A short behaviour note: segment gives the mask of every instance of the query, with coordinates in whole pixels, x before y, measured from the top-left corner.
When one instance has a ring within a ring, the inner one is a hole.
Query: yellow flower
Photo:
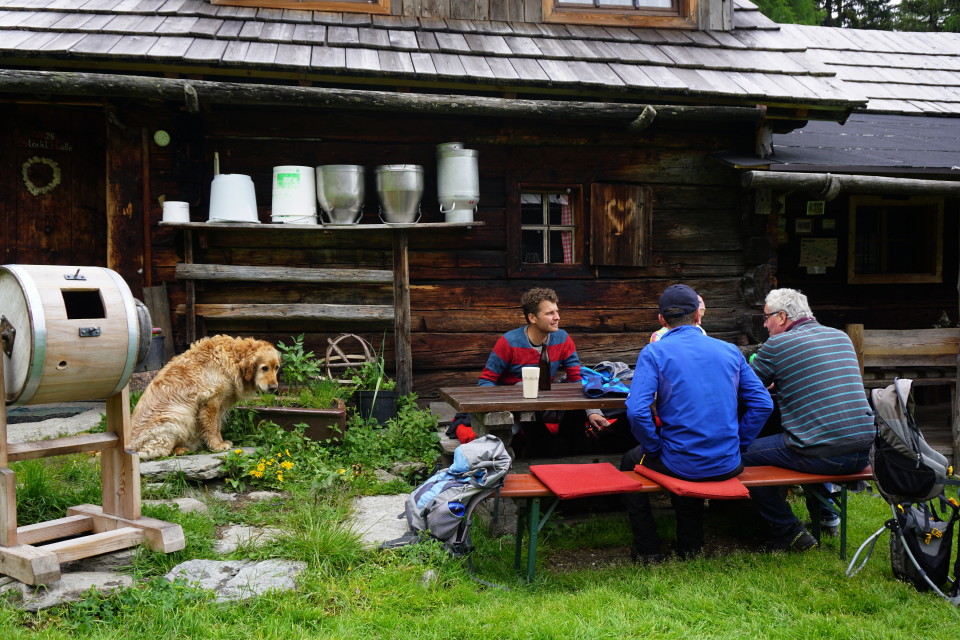
[[[289,469],[293,468],[294,464],[294,463],[287,461],[285,461],[281,463],[280,462],[280,466],[285,469],[289,470]]]
[[[283,482],[284,480],[284,479],[282,474],[278,474],[277,479],[279,482]]]
[[[263,475],[262,471],[260,471],[256,469],[249,471],[249,475],[250,475],[256,478],[261,478]]]
[[[337,470],[337,473],[342,475],[343,474],[345,473],[345,469],[342,468]]]
[[[283,454],[278,452],[276,455],[278,458],[282,457]]]
[[[288,449],[286,449],[285,452],[287,456],[291,456],[291,455]]]
[[[270,466],[272,465],[274,461],[271,459],[266,461],[266,466]]]
[[[238,455],[239,455],[243,453],[242,449],[238,448],[234,450],[234,453]]]
[[[262,473],[265,469],[265,464],[261,462],[256,468],[256,470]]]

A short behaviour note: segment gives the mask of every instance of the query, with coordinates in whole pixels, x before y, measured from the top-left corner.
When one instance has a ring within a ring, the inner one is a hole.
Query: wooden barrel
[[[0,270],[0,332],[3,336],[3,358],[6,404],[19,405],[107,398],[123,389],[135,367],[142,331],[136,303],[127,284],[115,271],[100,267],[54,266],[48,265],[2,265]]]

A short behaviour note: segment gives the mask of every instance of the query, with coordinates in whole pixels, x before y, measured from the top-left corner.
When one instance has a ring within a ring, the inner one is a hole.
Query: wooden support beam
[[[53,582],[61,578],[60,564],[56,554],[50,551],[28,545],[20,544],[13,547],[0,547],[0,574],[9,576],[26,584],[34,586]]]
[[[176,279],[231,281],[278,282],[339,283],[355,283],[359,284],[392,283],[394,278],[392,272],[387,270],[362,269],[308,268],[248,266],[211,264],[195,264],[177,263],[175,270]]]
[[[87,504],[70,507],[67,511],[68,515],[83,515],[92,518],[95,532],[108,531],[125,527],[132,527],[144,530],[146,544],[153,550],[166,553],[182,550],[185,546],[185,539],[181,525],[142,516],[134,520],[104,513],[100,506]]]
[[[410,328],[410,304],[409,261],[408,250],[409,240],[408,231],[404,229],[399,229],[394,232],[393,243],[394,312],[396,371],[397,390],[402,394],[409,394],[412,390],[412,348]]]
[[[293,319],[299,320],[349,322],[390,322],[394,320],[394,308],[389,305],[360,305],[306,304],[198,304],[194,305],[197,315],[207,318],[262,320]],[[178,315],[185,312],[184,304],[177,307]]]
[[[72,72],[17,70],[0,70],[0,93],[39,93],[47,95],[94,96],[98,98],[136,98],[159,99],[182,103],[188,86],[195,91],[195,104],[227,104],[377,111],[385,111],[423,115],[438,114],[468,116],[509,117],[543,119],[604,121],[627,126],[641,116],[650,105],[631,103],[517,99],[499,97],[362,90],[356,89],[226,82],[170,78]],[[758,107],[679,105],[661,105],[656,107],[658,119],[686,121],[731,121],[754,122],[763,117],[764,111]],[[864,102],[856,101],[836,108],[846,110]]]
[[[18,542],[22,544],[31,545],[47,541],[85,533],[93,530],[93,520],[86,516],[70,516],[31,525],[22,526],[17,529]]]
[[[141,544],[145,536],[142,530],[131,527],[124,527],[119,529],[89,535],[78,538],[45,545],[42,550],[55,553],[59,562],[63,563],[131,547]]]
[[[0,468],[0,547],[12,547],[18,545],[17,517],[16,508],[16,484],[14,472],[8,468]]]
[[[853,192],[880,195],[904,195],[913,194],[929,196],[960,197],[960,181],[932,180],[886,177],[867,175],[847,175],[824,173],[794,173],[767,171],[746,171],[740,181],[745,188],[766,189],[807,192],[827,200],[834,198],[842,192]]]
[[[107,432],[105,433],[83,434],[58,438],[11,444],[8,447],[8,458],[12,462],[50,457],[90,451],[107,450],[116,448],[118,440],[115,434]]]

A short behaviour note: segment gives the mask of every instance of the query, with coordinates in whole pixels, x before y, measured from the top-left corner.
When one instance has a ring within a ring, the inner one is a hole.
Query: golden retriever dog
[[[147,387],[136,406],[132,416],[132,445],[144,460],[197,450],[204,441],[211,451],[227,451],[233,444],[222,439],[221,430],[222,421],[235,404],[259,391],[273,393],[278,389],[279,352],[270,343],[260,340],[219,335],[195,341],[188,350],[170,360]]]

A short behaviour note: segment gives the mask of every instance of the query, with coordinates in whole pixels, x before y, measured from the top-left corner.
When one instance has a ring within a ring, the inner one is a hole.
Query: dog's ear
[[[259,363],[258,355],[256,349],[249,349],[243,356],[240,362],[240,369],[243,380],[248,383],[254,382]]]

